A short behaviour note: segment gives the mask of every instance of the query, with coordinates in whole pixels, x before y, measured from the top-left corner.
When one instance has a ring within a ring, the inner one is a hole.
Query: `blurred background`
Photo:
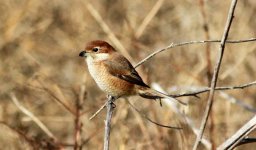
[[[105,109],[93,119],[88,119],[106,102],[106,95],[100,91],[88,73],[87,67],[83,59],[77,56],[84,47],[86,42],[97,39],[106,40],[131,61],[134,65],[153,52],[174,43],[198,40],[217,39],[221,38],[231,1],[187,0],[150,0],[146,1],[112,0],[95,1],[81,0],[46,0],[42,1],[32,0],[0,0],[0,7],[0,127],[0,146],[4,149],[103,149],[103,144]],[[161,149],[191,149],[196,137],[190,125],[167,104],[163,103],[161,108],[157,102],[144,99],[138,96],[128,98],[130,102],[143,113],[153,120],[164,125],[179,126],[184,130],[177,130],[159,127],[151,123],[134,110],[124,98],[117,101],[113,117],[110,145],[111,149],[129,150],[142,149],[148,150]],[[210,81],[219,45],[215,43],[180,46],[167,50],[157,55],[137,68],[144,81],[150,85],[153,83],[167,92],[172,94],[195,90],[208,86]],[[215,148],[233,134],[256,113],[256,86],[240,90],[235,90],[216,92],[213,108],[205,132],[206,144],[200,145],[199,149]],[[256,81],[256,46],[255,42],[227,44],[219,76],[218,86],[234,86]],[[229,38],[234,40],[245,39],[256,37],[256,0],[245,0],[238,2]],[[199,127],[206,104],[208,93],[198,95],[200,99],[193,97],[184,97],[179,99],[188,102],[189,106],[176,106],[179,110],[192,120],[195,127]],[[237,149],[254,149],[256,144],[246,144]]]

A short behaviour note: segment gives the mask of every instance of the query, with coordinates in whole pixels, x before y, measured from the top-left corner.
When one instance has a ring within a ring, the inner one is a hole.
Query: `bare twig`
[[[135,69],[136,68],[144,63],[150,59],[157,54],[166,50],[176,47],[188,45],[194,44],[198,44],[213,43],[218,43],[222,41],[220,40],[202,40],[200,41],[192,41],[177,43],[172,43],[168,46],[164,48],[157,50],[145,58],[135,65]],[[256,41],[256,38],[249,38],[251,39],[237,40],[227,40],[226,43],[240,43],[249,42]]]
[[[138,109],[132,104],[131,104],[129,100],[127,101],[131,107],[132,108],[136,111],[144,118],[150,122],[158,126],[171,129],[178,129],[179,130],[183,128],[179,127],[175,127],[166,125],[163,125],[154,121],[147,116]]]
[[[242,85],[234,86],[217,87],[215,87],[215,90],[221,91],[226,90],[241,89],[248,88],[246,87],[254,86],[256,85],[256,81],[252,81],[254,82],[247,83]],[[196,96],[197,98],[197,95],[202,93],[209,92],[211,88],[209,87],[202,89],[196,91],[183,93],[179,94],[173,94],[169,96],[173,97],[177,98],[176,97],[193,96]]]
[[[43,131],[51,138],[55,140],[57,139],[51,131],[37,118],[34,114],[29,111],[23,106],[20,104],[14,93],[12,93],[9,95],[12,100],[17,107],[25,114],[31,118]]]
[[[248,134],[256,128],[256,115],[242,127],[232,136],[228,139],[216,149],[219,150],[225,150],[229,149],[228,150],[232,149],[238,145],[240,141],[244,139]]]
[[[110,137],[111,123],[112,116],[114,108],[115,108],[115,104],[113,103],[115,99],[114,97],[110,96],[108,96],[107,111],[105,123],[105,129],[104,144],[104,150],[109,150]]]
[[[219,94],[220,96],[234,104],[235,104],[249,111],[254,113],[256,112],[256,108],[254,108],[254,106],[250,104],[248,104],[242,100],[240,100],[236,98],[225,92],[223,91],[227,90],[238,89],[236,90],[252,87],[252,86],[256,87],[256,81],[253,82],[237,86],[236,86],[216,87],[215,90],[220,91]],[[193,86],[180,86],[182,87],[173,86],[172,89],[174,90],[168,90],[172,92],[176,91],[180,91],[177,89],[183,88],[181,89],[187,90],[187,92],[183,92],[179,94],[173,94],[169,96],[173,97],[191,96],[197,97],[195,98],[200,98],[201,91],[202,92],[209,92],[210,88],[209,87]]]
[[[108,103],[108,102],[109,101],[105,102],[94,114],[88,119],[91,120],[95,117],[105,108]]]
[[[211,83],[211,87],[210,92],[207,103],[206,109],[201,123],[200,128],[199,134],[198,134],[194,145],[193,150],[196,150],[200,142],[204,132],[206,124],[207,121],[212,107],[214,94],[217,81],[218,75],[220,68],[224,52],[226,39],[227,39],[228,35],[231,25],[234,15],[235,8],[237,3],[237,0],[232,0],[226,23],[220,45],[219,50],[219,55],[217,61],[215,65],[214,71]]]

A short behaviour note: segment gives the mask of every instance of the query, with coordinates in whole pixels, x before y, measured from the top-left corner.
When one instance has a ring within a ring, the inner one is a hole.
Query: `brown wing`
[[[144,83],[142,79],[134,68],[128,60],[124,57],[117,53],[114,55],[113,55],[112,59],[109,59],[112,61],[105,61],[104,63],[107,67],[110,74],[128,82],[142,86],[146,87],[150,87]]]
[[[146,87],[150,87],[147,85],[146,85],[138,74],[135,69],[134,69],[132,73],[129,75],[119,75],[118,73],[117,77],[119,77],[119,78],[127,81],[131,83],[132,83]]]

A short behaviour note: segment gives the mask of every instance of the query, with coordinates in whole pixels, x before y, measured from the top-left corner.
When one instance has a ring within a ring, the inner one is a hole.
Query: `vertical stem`
[[[212,108],[213,101],[215,89],[221,64],[224,53],[225,46],[228,35],[231,25],[234,15],[235,8],[237,3],[237,0],[232,0],[229,11],[228,16],[224,30],[220,45],[219,50],[219,55],[216,62],[212,79],[211,84],[210,93],[208,99],[206,108],[201,122],[199,134],[198,134],[194,145],[193,150],[196,150],[200,142],[204,132],[209,115]]]
[[[83,126],[81,118],[82,115],[81,112],[83,109],[83,104],[87,93],[86,93],[85,89],[85,85],[84,84],[80,86],[80,93],[78,94],[75,89],[73,89],[73,93],[76,95],[75,106],[75,112],[74,129],[74,150],[78,150],[82,149],[83,144],[82,143],[82,136],[81,138],[82,130],[82,124]]]
[[[104,143],[104,150],[109,150],[110,137],[111,123],[112,116],[114,108],[115,108],[115,104],[112,102],[115,100],[114,97],[110,96],[108,96],[107,109],[107,111],[105,123],[105,128]]]
[[[80,111],[82,108],[81,102],[80,100],[82,99],[77,98],[76,101],[76,108],[75,113],[74,128],[75,128],[74,131],[74,150],[76,150],[80,149],[81,145],[81,132],[82,124],[81,120]]]

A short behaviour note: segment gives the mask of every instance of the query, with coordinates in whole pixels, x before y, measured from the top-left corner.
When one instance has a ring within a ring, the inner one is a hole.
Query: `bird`
[[[94,40],[87,43],[84,49],[79,54],[80,57],[84,57],[88,67],[89,72],[92,77],[95,81],[99,88],[103,91],[108,95],[113,97],[117,99],[121,97],[126,97],[136,95],[140,96],[147,99],[151,99],[155,100],[165,98],[173,100],[177,100],[180,103],[185,105],[187,104],[168,95],[153,89],[148,85],[144,82],[138,73],[127,58],[126,58],[121,54],[112,46],[108,42],[101,40]],[[161,100],[160,103],[161,105]]]

